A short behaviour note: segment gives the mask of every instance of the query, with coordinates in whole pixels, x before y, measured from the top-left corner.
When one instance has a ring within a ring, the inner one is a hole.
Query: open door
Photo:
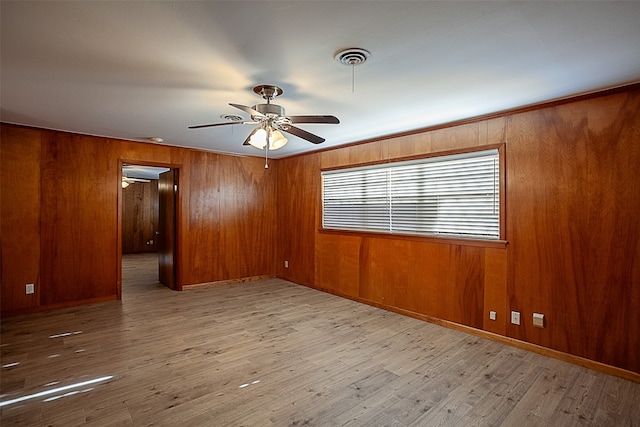
[[[158,216],[158,248],[159,282],[171,289],[176,289],[176,269],[175,265],[176,255],[176,202],[177,180],[177,170],[171,169],[170,171],[160,174],[158,184],[159,209]]]

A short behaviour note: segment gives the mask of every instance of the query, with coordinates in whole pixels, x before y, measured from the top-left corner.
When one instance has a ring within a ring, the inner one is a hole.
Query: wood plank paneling
[[[637,150],[638,96],[630,94],[591,100],[512,117],[509,130],[511,174],[508,187],[510,256],[509,269],[509,294],[512,304],[523,312],[524,325],[520,327],[509,326],[510,334],[534,343],[636,371],[640,370],[640,359],[629,349],[638,347],[637,333],[640,317],[631,307],[639,300],[634,284],[639,281],[633,255],[638,253],[638,205],[640,198],[635,170],[640,163]],[[547,324],[545,329],[532,328],[531,321],[532,312],[545,313]],[[521,118],[529,123],[524,127]]]
[[[320,233],[317,237],[318,264],[316,282],[318,287],[362,300],[370,301],[376,305],[394,307],[478,328],[482,328],[482,317],[484,278],[484,248],[422,243],[400,239],[350,236],[333,233]]]
[[[361,273],[366,278],[368,274],[368,258],[367,254],[368,242],[366,238],[355,236],[345,236],[319,233],[315,239],[316,246],[315,251],[316,256],[315,267],[315,286],[327,290],[338,292],[346,296],[357,297],[360,293],[360,289],[369,283],[361,283]]]
[[[185,260],[186,265],[185,272],[187,284],[197,283],[218,280],[219,246],[221,225],[220,221],[219,192],[219,182],[220,170],[218,164],[220,155],[212,153],[195,153],[190,153],[190,167],[188,174],[194,187],[190,193],[188,209],[189,233],[189,246],[192,250],[190,258]]]
[[[502,335],[506,335],[507,324],[510,314],[507,309],[507,250],[486,248],[485,253],[484,301],[483,326],[484,330]],[[496,320],[490,320],[489,315],[489,311],[496,311]]]
[[[409,309],[410,304],[409,299],[416,299],[410,292],[410,284],[408,272],[413,267],[410,263],[410,245],[405,241],[367,237],[370,247],[366,257],[362,261],[369,264],[368,287],[371,301],[381,304]]]
[[[158,225],[158,180],[152,180],[149,182],[135,182],[131,184],[126,188],[122,190],[122,254],[153,252],[157,252],[157,237],[156,233]]]
[[[640,345],[640,237],[640,143],[640,91],[591,100],[587,103],[589,127],[587,161],[588,174],[586,183],[589,207],[584,229],[589,230],[585,244],[586,259],[585,268],[585,286],[577,294],[579,308],[588,310],[586,317],[589,327],[580,338],[587,342],[587,357],[609,364],[640,372],[640,355],[637,350]],[[636,351],[618,351],[622,348],[636,349]]]
[[[410,240],[383,238],[376,241],[375,262],[376,272],[371,274],[371,286],[383,288],[384,295],[384,303],[389,306],[478,328],[482,328],[482,314],[485,273],[484,248],[479,247],[421,242]]]
[[[449,247],[451,259],[451,264],[449,269],[455,272],[454,279],[448,292],[454,301],[451,305],[446,304],[442,306],[452,309],[449,320],[445,315],[440,318],[476,328],[482,328],[483,322],[484,287],[485,265],[484,248],[478,247],[458,245],[453,245]]]
[[[431,132],[431,147],[434,152],[473,147],[480,145],[480,123],[470,123],[454,127],[448,127],[441,129],[435,130]]]
[[[375,239],[371,257],[372,271],[370,279],[372,287],[380,287],[383,299],[375,302],[474,327],[481,327],[484,271],[483,248],[425,243],[399,239]]]
[[[332,150],[324,151],[320,153],[321,159],[321,168],[329,168],[338,167],[342,166],[349,165],[349,155],[348,150],[344,149],[336,149]]]
[[[431,133],[419,133],[417,134],[401,137],[392,138],[388,140],[389,159],[393,159],[418,155],[432,152],[433,150],[431,140]]]
[[[508,125],[507,193],[506,198],[508,216],[507,236],[509,240],[509,309],[522,312],[522,325],[508,325],[508,335],[549,347],[583,355],[585,342],[576,338],[576,332],[586,325],[587,307],[578,306],[578,295],[584,283],[585,246],[586,192],[585,182],[587,177],[586,150],[587,125],[585,104],[579,102],[511,116]],[[545,314],[548,327],[543,329],[535,328],[531,320],[533,312]]]
[[[116,140],[120,147],[118,154],[121,159],[126,163],[131,164],[136,164],[140,161],[146,165],[163,165],[172,164],[176,167],[183,162],[183,149],[157,144]]]
[[[84,299],[107,297],[117,293],[116,263],[117,225],[117,195],[121,172],[117,162],[117,144],[111,141],[59,132],[44,132],[47,139],[42,152],[42,201],[41,207],[42,229],[41,248],[42,290],[41,303],[45,305]]]
[[[449,307],[442,307],[445,300],[451,300],[449,289],[452,271],[449,270],[449,245],[426,243],[407,242],[409,245],[410,267],[407,272],[409,281],[413,284],[410,297],[414,299],[412,303],[416,308],[416,312],[434,317],[444,316],[448,318],[453,317],[448,315]]]
[[[319,170],[320,155],[296,156],[279,161],[278,168],[277,191],[277,206],[279,233],[277,248],[278,252],[277,267],[278,276],[301,284],[310,285],[314,284],[315,261],[314,252],[307,249],[315,247],[315,235],[318,225],[316,204],[319,197],[320,183],[320,174],[308,174],[309,170]],[[288,260],[288,268],[283,264]]]
[[[379,141],[373,142],[366,144],[356,145],[345,148],[349,154],[349,164],[354,164],[376,162],[388,159],[388,145],[386,140]]]
[[[264,166],[264,159],[255,157],[221,156],[219,165],[220,171],[219,195],[221,228],[218,246],[219,258],[217,263],[219,279],[236,278],[276,274],[276,256],[275,243],[277,235],[276,186],[278,162],[271,161],[268,170]]]
[[[1,130],[0,151],[1,181],[1,210],[0,233],[2,237],[1,242],[1,287],[2,311],[15,310],[39,305],[41,291],[40,280],[40,193],[41,138],[40,132],[28,129],[6,126],[2,125]],[[36,293],[27,295],[24,288],[27,283],[34,283]]]
[[[274,245],[277,233],[276,196],[277,162],[273,161],[268,169],[264,169],[264,160],[260,158],[227,156],[211,153],[191,152],[190,180],[191,186],[189,205],[189,242],[191,257],[185,261],[189,284],[275,274],[277,254]]]
[[[386,140],[382,140],[365,144],[359,144],[322,152],[321,168],[329,168],[367,163],[378,162],[386,160],[389,158],[388,144]]]
[[[507,131],[506,123],[507,117],[498,117],[484,121],[478,123],[479,127],[479,145],[484,145],[499,144],[506,141],[506,129]]]

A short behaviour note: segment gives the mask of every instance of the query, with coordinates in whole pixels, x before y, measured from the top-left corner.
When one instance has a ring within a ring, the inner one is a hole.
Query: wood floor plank
[[[183,292],[172,291],[157,283],[157,260],[153,254],[123,256],[123,300],[2,319],[0,397],[0,423],[4,426],[92,425],[179,426],[338,426],[455,426],[640,426],[640,384],[611,376],[400,315],[276,279],[232,284]],[[68,389],[11,403],[13,399],[62,388]],[[113,377],[81,387],[75,384],[108,376]]]

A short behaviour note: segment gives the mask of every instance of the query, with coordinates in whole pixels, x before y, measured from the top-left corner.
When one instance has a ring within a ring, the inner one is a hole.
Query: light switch
[[[26,284],[25,290],[26,294],[34,294],[35,291],[34,284]]]

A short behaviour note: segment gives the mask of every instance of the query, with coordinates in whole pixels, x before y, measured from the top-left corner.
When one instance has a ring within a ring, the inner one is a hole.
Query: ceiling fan
[[[122,188],[126,188],[127,187],[131,184],[137,182],[147,183],[151,181],[147,179],[136,178],[132,178],[124,176],[122,178]]]
[[[260,85],[253,88],[253,92],[261,96],[266,100],[266,104],[257,104],[250,107],[238,104],[228,104],[250,114],[251,120],[246,121],[236,120],[227,122],[190,126],[189,129],[239,124],[258,125],[249,135],[242,145],[251,145],[260,149],[275,150],[284,146],[288,141],[280,131],[291,134],[315,144],[323,143],[325,139],[293,125],[296,124],[338,124],[339,120],[335,116],[329,115],[306,115],[286,116],[284,108],[270,102],[284,92],[281,88],[271,85]]]

